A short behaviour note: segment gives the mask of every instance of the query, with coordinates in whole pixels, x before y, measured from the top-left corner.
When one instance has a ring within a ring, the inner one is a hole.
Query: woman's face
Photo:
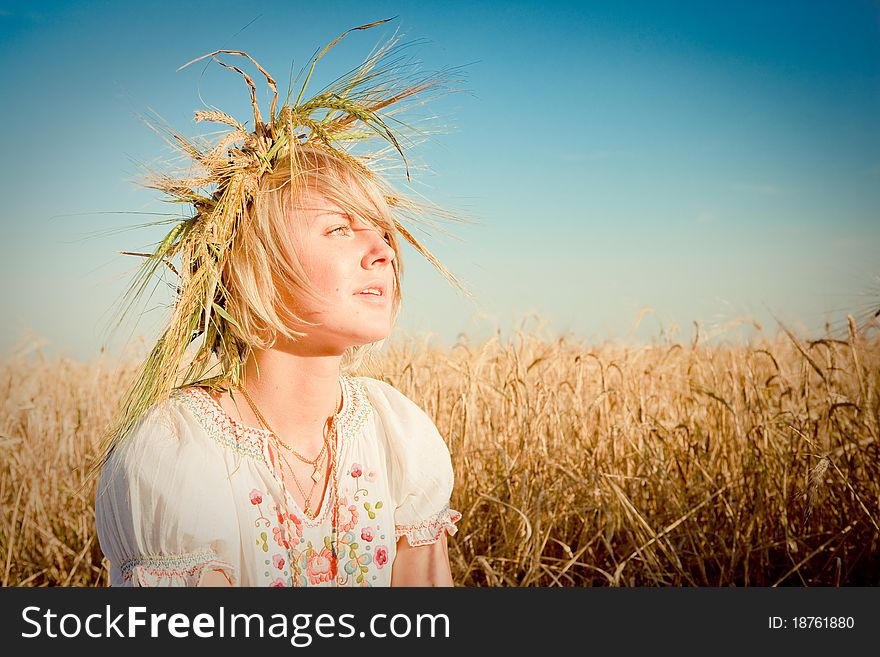
[[[341,353],[348,347],[370,343],[386,338],[392,327],[392,300],[394,296],[394,249],[385,241],[383,233],[360,217],[350,215],[339,205],[314,190],[304,189],[289,218],[293,241],[297,246],[299,258],[311,282],[323,297],[323,302],[317,305],[306,297],[297,306],[300,316],[320,326],[297,327],[308,334],[306,340],[311,347],[322,353]],[[371,288],[380,295],[362,292]]]

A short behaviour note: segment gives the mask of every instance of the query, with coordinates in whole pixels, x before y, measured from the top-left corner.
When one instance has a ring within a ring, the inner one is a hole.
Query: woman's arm
[[[198,584],[199,587],[230,587],[231,583],[225,574],[221,571],[215,569],[203,574]]]
[[[391,587],[417,586],[438,587],[454,587],[449,560],[446,534],[444,530],[439,540],[431,544],[415,547],[410,546],[406,537],[402,536],[397,543],[397,553],[392,568]]]

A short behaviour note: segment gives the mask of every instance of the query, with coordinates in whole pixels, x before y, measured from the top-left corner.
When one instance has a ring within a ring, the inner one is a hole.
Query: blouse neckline
[[[212,408],[214,412],[219,418],[221,425],[225,424],[232,427],[236,433],[247,433],[265,439],[274,434],[268,429],[258,428],[247,426],[236,420],[227,413],[216,399],[206,390],[200,386],[192,386],[192,390],[201,396]],[[342,408],[335,414],[337,425],[344,420],[351,405],[348,377],[340,374],[339,381],[342,393]]]
[[[230,417],[215,398],[203,387],[191,386],[177,391],[194,413],[200,424],[216,442],[263,462],[279,486],[285,488],[277,470],[276,460],[270,447],[272,431],[247,426]],[[341,375],[339,379],[342,387],[342,407],[336,415],[336,425],[339,438],[338,467],[344,462],[346,447],[354,434],[358,432],[371,413],[372,407],[362,383],[347,375]],[[325,494],[319,514],[313,519],[305,515],[299,504],[288,490],[287,495],[291,504],[306,525],[315,526],[322,524],[331,505],[328,501],[334,493],[331,487]]]

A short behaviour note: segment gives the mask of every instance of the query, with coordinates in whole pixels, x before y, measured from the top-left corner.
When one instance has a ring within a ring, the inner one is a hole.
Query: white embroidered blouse
[[[235,586],[389,586],[398,537],[405,536],[412,547],[436,542],[444,531],[454,534],[461,514],[448,506],[454,480],[449,450],[430,417],[412,401],[390,385],[374,378],[342,376],[343,404],[337,420],[339,442],[338,495],[329,488],[315,521],[305,517],[294,498],[282,488],[268,431],[246,427],[232,419],[206,391],[196,386],[175,390],[167,402],[152,406],[103,467],[96,495],[96,524],[101,549],[110,562],[110,586],[195,586],[207,570],[222,570]],[[337,526],[338,563],[333,559],[332,504],[338,505]]]

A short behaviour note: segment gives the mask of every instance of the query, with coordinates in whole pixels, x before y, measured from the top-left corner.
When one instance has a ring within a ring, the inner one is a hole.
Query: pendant
[[[321,476],[319,472],[319,470],[317,466],[316,466],[311,476],[311,479],[316,483],[318,482]]]

